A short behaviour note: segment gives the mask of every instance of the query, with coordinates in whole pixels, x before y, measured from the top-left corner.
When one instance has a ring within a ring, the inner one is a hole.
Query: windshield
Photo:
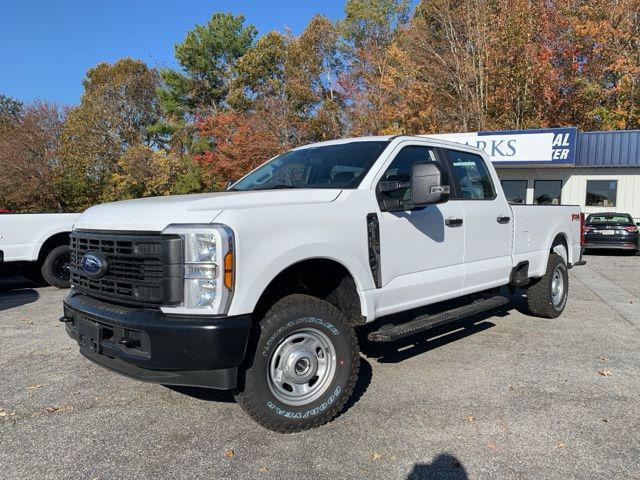
[[[235,191],[262,190],[284,188],[312,188],[355,189],[389,143],[388,141],[355,141],[347,143],[297,149],[285,153],[271,160],[236,183],[230,190]]]
[[[633,220],[631,216],[627,214],[592,214],[586,219],[586,223],[599,224],[605,224],[628,225],[634,225]]]

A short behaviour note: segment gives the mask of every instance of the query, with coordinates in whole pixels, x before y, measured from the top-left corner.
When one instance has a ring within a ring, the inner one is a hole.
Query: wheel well
[[[557,234],[553,241],[550,249],[550,253],[554,253],[554,247],[560,245],[564,246],[567,257],[565,260],[568,265],[569,261],[569,252],[568,243],[565,235],[561,233]]]
[[[48,253],[53,249],[59,246],[64,245],[69,245],[70,241],[69,236],[71,232],[60,232],[48,238],[43,244],[40,249],[38,257],[38,261],[39,263],[43,262]]]
[[[354,325],[364,323],[364,318],[361,313],[360,300],[355,282],[352,275],[343,265],[336,261],[327,259],[308,259],[295,264],[287,268],[274,278],[259,298],[254,314],[258,318],[263,318],[270,307],[283,297],[295,293],[304,293],[327,301],[340,310]]]

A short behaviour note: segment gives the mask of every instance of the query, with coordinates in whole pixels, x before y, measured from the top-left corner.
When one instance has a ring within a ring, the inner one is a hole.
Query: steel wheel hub
[[[269,362],[267,375],[270,390],[280,402],[294,406],[304,405],[314,401],[324,393],[331,383],[335,375],[336,367],[336,356],[335,347],[327,335],[317,329],[304,329],[286,336],[274,351]]]
[[[552,299],[554,306],[559,307],[564,300],[564,278],[561,271],[557,266],[553,273],[552,278],[551,287]]]

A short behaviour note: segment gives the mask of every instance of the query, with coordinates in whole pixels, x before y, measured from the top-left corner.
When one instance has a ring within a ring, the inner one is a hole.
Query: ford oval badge
[[[83,255],[81,262],[81,268],[82,272],[89,276],[93,277],[97,277],[101,276],[105,274],[107,269],[107,264],[105,260],[102,256],[97,253],[92,252],[88,252]]]

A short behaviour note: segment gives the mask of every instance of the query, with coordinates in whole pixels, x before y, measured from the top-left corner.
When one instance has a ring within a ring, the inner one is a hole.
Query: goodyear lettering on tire
[[[337,386],[331,395],[327,399],[327,400],[317,407],[315,407],[304,412],[293,412],[280,408],[271,401],[267,401],[266,404],[268,408],[275,411],[280,416],[291,419],[303,419],[314,416],[324,411],[332,405],[338,397],[341,391],[341,387]]]
[[[272,345],[275,341],[285,330],[303,323],[310,323],[320,325],[324,327],[331,332],[334,336],[339,336],[339,330],[331,323],[322,319],[314,317],[306,317],[288,322],[277,330],[266,342],[262,352],[263,357],[267,357]]]

